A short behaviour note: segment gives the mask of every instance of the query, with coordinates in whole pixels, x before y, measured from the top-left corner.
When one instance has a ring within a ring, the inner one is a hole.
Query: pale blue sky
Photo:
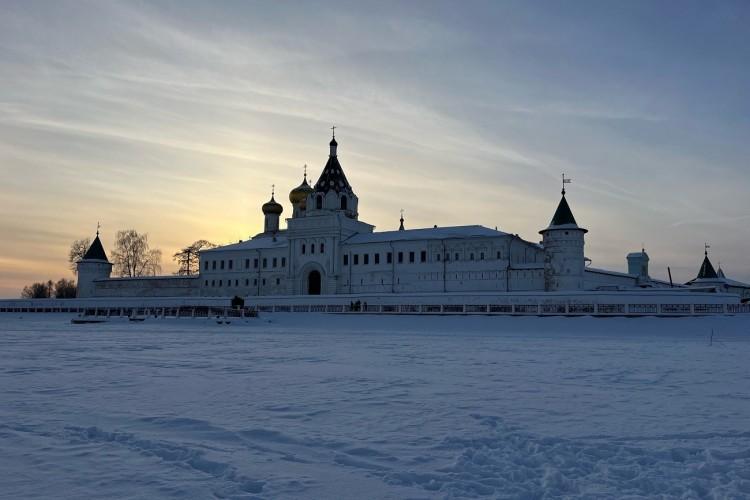
[[[360,217],[383,230],[397,227],[400,207],[405,209],[408,227],[483,223],[537,241],[558,203],[561,171],[574,178],[568,198],[579,223],[588,228],[586,253],[597,267],[625,270],[625,254],[646,244],[653,276],[665,277],[668,264],[678,282],[693,278],[699,267],[705,240],[729,276],[750,282],[750,98],[750,2],[374,2],[367,6],[346,2],[3,2],[0,30],[0,230],[5,238],[0,255],[0,296],[17,296],[24,283],[67,275],[66,252],[71,240],[91,235],[100,220],[105,248],[110,249],[115,230],[131,227],[149,233],[152,244],[164,250],[166,272],[174,270],[168,255],[200,237],[224,244],[260,231],[261,209],[274,182],[289,215],[286,193],[300,182],[304,162],[315,179],[325,163],[331,124],[336,124],[341,162],[360,200]]]

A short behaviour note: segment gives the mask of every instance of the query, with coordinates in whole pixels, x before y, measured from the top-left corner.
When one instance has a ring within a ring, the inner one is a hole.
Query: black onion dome
[[[82,260],[99,260],[108,261],[107,257],[102,244],[100,240],[98,234],[84,255]]]
[[[283,211],[283,206],[276,202],[272,195],[272,198],[262,206],[262,210],[264,214],[276,214],[280,215]]]
[[[315,192],[326,193],[333,190],[337,193],[353,191],[336,156],[330,156],[319,178],[314,187]],[[330,142],[335,145],[335,139]]]

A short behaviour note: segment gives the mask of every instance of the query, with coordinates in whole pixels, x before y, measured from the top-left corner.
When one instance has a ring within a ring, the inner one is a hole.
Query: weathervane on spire
[[[338,128],[335,125],[331,127],[332,133],[332,138],[335,139],[335,128]]]
[[[308,165],[304,164],[304,180],[306,183],[307,179],[307,166]]]
[[[570,178],[566,178],[564,172],[562,175],[562,194],[564,197],[565,193],[566,195],[565,184],[568,184],[572,182],[572,179]]]
[[[707,251],[710,247],[711,246],[707,243],[704,243],[704,254],[707,258]]]
[[[100,224],[101,223],[97,222],[97,229],[96,234],[97,238],[99,236],[100,228]]]
[[[404,209],[400,209],[400,225],[399,230],[404,230],[404,219],[403,214],[404,216]]]
[[[275,192],[275,184],[272,184],[272,199],[274,198]]]

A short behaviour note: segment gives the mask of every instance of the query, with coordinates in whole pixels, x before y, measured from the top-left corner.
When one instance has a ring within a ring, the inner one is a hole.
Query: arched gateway
[[[321,276],[320,272],[316,270],[312,270],[308,275],[307,284],[307,293],[310,295],[321,295]]]

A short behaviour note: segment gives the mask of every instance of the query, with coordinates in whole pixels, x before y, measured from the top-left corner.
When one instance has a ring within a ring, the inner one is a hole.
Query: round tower
[[[545,291],[569,291],[582,290],[584,286],[584,274],[585,270],[584,253],[584,236],[587,230],[578,226],[565,197],[565,189],[563,188],[560,202],[550,224],[547,228],[540,231],[545,256],[544,271]]]
[[[110,278],[113,265],[109,262],[99,237],[99,231],[97,230],[96,237],[83,257],[76,265],[77,271],[77,298],[87,298],[95,296],[95,281],[101,279],[106,279]]]
[[[264,214],[264,232],[270,234],[275,233],[279,231],[279,219],[283,209],[282,205],[276,202],[274,198],[274,192],[272,188],[272,198],[261,207]]]

